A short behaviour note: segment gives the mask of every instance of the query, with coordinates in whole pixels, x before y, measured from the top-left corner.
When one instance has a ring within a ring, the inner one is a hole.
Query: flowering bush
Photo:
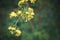
[[[8,17],[9,18],[9,24],[8,24],[8,28],[7,28],[8,29],[8,34],[10,34],[12,37],[15,37],[12,40],[15,40],[18,39],[19,40],[21,36],[21,40],[44,40],[45,39],[45,40],[48,40],[49,36],[45,29],[44,29],[45,27],[48,23],[45,23],[46,22],[46,19],[45,18],[47,18],[47,15],[45,13],[46,13],[45,11],[47,11],[45,9],[41,12],[41,14],[40,14],[40,6],[41,4],[38,4],[40,2],[40,0],[38,0],[38,3],[37,0],[21,0],[18,2],[18,8],[15,9],[9,13],[9,17]],[[38,9],[37,6],[39,7]],[[36,7],[35,9],[34,7]],[[37,5],[35,6],[35,5]],[[42,0],[41,0],[42,1]],[[42,2],[41,3],[42,3]],[[42,6],[41,7],[42,7]],[[15,38],[16,37],[16,38]]]
[[[18,7],[22,9],[19,9],[15,11],[13,10],[9,15],[10,20],[15,18],[17,20],[15,22],[9,23],[10,25],[8,28],[9,32],[13,35],[17,36],[17,37],[21,35],[22,31],[17,28],[17,24],[20,20],[20,23],[22,19],[24,22],[28,22],[34,18],[35,12],[34,14],[34,9],[30,7],[29,6],[28,1],[32,2],[30,3],[35,3],[37,1],[35,0],[20,0],[18,3]],[[26,7],[21,5],[24,5],[22,4],[27,5]],[[24,8],[21,8],[22,7]]]

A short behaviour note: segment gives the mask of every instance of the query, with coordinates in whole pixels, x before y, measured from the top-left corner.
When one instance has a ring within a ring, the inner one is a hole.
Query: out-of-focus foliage
[[[1,32],[0,37],[1,40],[59,40],[59,33],[58,33],[58,30],[56,26],[56,22],[55,22],[57,17],[56,18],[54,13],[55,13],[55,10],[54,10],[54,4],[52,4],[50,3],[50,0],[14,0],[14,1],[12,1],[13,2],[13,4],[10,4],[11,3],[10,0],[7,2],[7,5],[13,5],[12,7],[11,6],[9,6],[9,8],[7,7],[7,9],[6,10],[4,10],[4,13],[6,11],[6,14],[5,15],[7,14],[7,16],[6,19],[8,20],[6,22],[4,22],[6,25],[4,26],[4,28],[1,28],[1,29],[3,32]],[[13,8],[14,5],[16,5],[16,8]],[[3,22],[0,22],[0,24]],[[3,35],[1,35],[3,33]],[[2,39],[3,37],[4,39]],[[15,4],[13,5],[13,4]],[[6,1],[5,1],[6,2]],[[6,10],[7,10],[7,11]],[[4,15],[4,14],[3,14]],[[4,24],[3,24],[4,25]],[[56,30],[55,29],[56,29]]]

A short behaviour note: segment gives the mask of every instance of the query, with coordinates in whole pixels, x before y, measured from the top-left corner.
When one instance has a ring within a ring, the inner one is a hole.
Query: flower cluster
[[[33,9],[29,7],[27,12],[26,13],[26,21],[31,21],[29,20],[33,19],[35,14],[34,15],[34,10]]]
[[[20,10],[18,10],[17,13],[13,11],[14,12],[11,12],[9,16],[10,16],[10,18],[16,17],[22,13],[22,11]]]
[[[37,0],[21,0],[18,2],[18,6],[21,6],[19,5],[24,4],[28,2],[29,1],[32,3],[35,3],[36,1]]]
[[[15,34],[15,36],[19,37],[21,34],[21,30],[20,30],[13,26],[9,26],[8,29],[9,30],[11,34]]]
[[[30,0],[31,3],[35,3],[36,0]]]
[[[29,21],[34,18],[34,14],[35,16],[33,8],[28,7],[26,12],[24,13],[20,10],[19,10],[16,12],[11,12],[10,17],[11,18],[19,16],[20,17],[24,20],[26,20],[26,22]]]
[[[21,0],[18,2],[18,6],[20,6],[20,5],[25,3],[29,1],[27,0]]]
[[[11,12],[10,17],[10,18],[15,17],[18,15],[14,12]]]
[[[18,6],[22,6],[20,7],[19,8],[19,9],[15,11],[12,11],[9,15],[10,19],[12,19],[16,17],[16,19],[17,19],[15,23],[11,23],[16,26],[9,26],[8,29],[9,30],[11,34],[13,34],[18,37],[19,36],[21,35],[21,31],[20,30],[16,28],[17,24],[17,22],[21,21],[22,20],[26,22],[32,20],[33,19],[35,14],[33,8],[29,7],[29,1],[31,3],[35,3],[36,0],[21,0],[18,2]],[[24,7],[22,7],[23,5],[21,4],[24,4]],[[25,9],[25,5],[26,3],[26,7]]]

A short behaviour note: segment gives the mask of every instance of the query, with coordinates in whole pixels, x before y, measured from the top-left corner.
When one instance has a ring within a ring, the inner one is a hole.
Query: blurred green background
[[[19,37],[17,37],[9,35],[7,30],[8,24],[10,21],[8,17],[9,15],[9,11],[10,13],[13,9],[17,9],[18,7],[17,3],[18,3],[19,0],[0,0],[0,40],[60,40],[60,33],[59,35],[60,29],[59,30],[60,26],[60,17],[59,19],[60,14],[59,16],[60,11],[59,13],[60,9],[59,0],[37,0],[35,4],[30,4],[30,6],[34,8],[35,14],[35,18],[29,22],[25,23],[24,22],[20,23],[19,21],[18,27],[22,30],[22,35]]]

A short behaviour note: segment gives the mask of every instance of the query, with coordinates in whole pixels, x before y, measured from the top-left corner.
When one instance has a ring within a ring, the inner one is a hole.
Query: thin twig
[[[16,20],[15,25],[16,25],[20,19],[20,17]]]

